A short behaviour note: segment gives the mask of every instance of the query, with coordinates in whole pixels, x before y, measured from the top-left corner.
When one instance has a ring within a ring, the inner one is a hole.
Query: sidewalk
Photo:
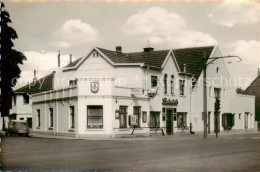
[[[97,137],[78,137],[62,136],[46,135],[42,134],[30,133],[30,137],[40,138],[51,139],[58,139],[77,140],[82,140],[101,141],[138,141],[153,140],[168,139],[181,140],[186,139],[184,140],[195,139],[202,139],[203,137],[203,132],[201,132],[194,134],[178,132],[173,135],[166,136],[158,135],[160,134],[154,135],[153,134],[149,137],[144,137],[136,135],[127,135],[124,137],[107,138]],[[224,136],[232,135],[247,134],[253,134],[257,133],[260,134],[260,132],[258,131],[223,131],[218,134],[219,137]],[[208,133],[208,138],[214,138],[216,134],[214,133],[210,133],[209,135]]]

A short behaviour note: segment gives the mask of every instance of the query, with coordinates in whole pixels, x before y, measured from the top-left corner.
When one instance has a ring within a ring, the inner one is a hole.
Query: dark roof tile
[[[38,80],[34,83],[33,82],[22,87],[14,91],[14,93],[27,93],[31,94],[38,93],[51,90],[53,89],[53,82],[52,82],[54,77],[54,73],[52,73]]]

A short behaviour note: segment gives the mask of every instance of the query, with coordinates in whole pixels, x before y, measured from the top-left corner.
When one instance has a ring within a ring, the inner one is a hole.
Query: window
[[[178,112],[177,115],[177,127],[182,127],[187,126],[187,113],[185,112]]]
[[[185,80],[180,80],[180,84],[179,82],[180,86],[180,95],[185,95]]]
[[[23,94],[23,100],[24,104],[28,104],[29,102],[29,95],[27,94]]]
[[[212,89],[213,88],[209,87],[209,96],[212,97]]]
[[[221,96],[221,89],[219,88],[214,88],[215,99],[216,98],[220,98]]]
[[[14,106],[16,106],[16,102],[17,96],[15,95],[13,96]]]
[[[150,112],[150,127],[160,127],[160,112]]]
[[[76,79],[74,80],[69,80],[69,86],[76,86],[77,84],[77,80]]]
[[[166,73],[164,76],[164,94],[167,94],[167,79],[168,77]]]
[[[165,121],[165,115],[166,117],[165,112],[166,111],[165,108],[162,108],[162,121]]]
[[[137,126],[135,127],[140,127],[140,123],[141,111],[141,106],[134,106],[133,109],[134,107],[133,112],[134,110],[134,116],[135,114],[137,121],[136,119],[137,123]]]
[[[171,75],[171,94],[174,94],[174,75]]]
[[[119,113],[119,127],[122,128],[126,128],[127,126],[127,120],[126,122],[127,118],[127,106],[120,106],[119,109],[120,113],[119,111],[120,115]]]
[[[157,76],[151,76],[151,87],[153,87],[157,86]]]
[[[24,120],[24,118],[20,118],[20,120]]]
[[[37,127],[40,127],[40,109],[37,109]]]
[[[49,127],[52,128],[53,126],[53,108],[49,108]]]
[[[239,113],[239,119],[241,119],[241,113]]]
[[[70,119],[69,120],[70,124],[70,128],[73,129],[75,128],[75,121],[74,110],[74,106],[70,106]]]
[[[103,128],[103,106],[101,105],[90,105],[92,106],[87,106],[87,128]]]
[[[177,119],[177,110],[178,109],[174,108],[173,113],[174,121],[178,120]]]
[[[226,93],[225,89],[223,89],[223,98],[225,98],[225,93]]]

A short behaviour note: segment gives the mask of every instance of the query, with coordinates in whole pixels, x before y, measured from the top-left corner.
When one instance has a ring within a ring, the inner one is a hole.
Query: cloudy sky
[[[57,67],[57,56],[59,49],[61,53],[62,65],[66,65],[69,61],[69,54],[71,53],[74,59],[84,56],[94,47],[96,46],[114,50],[115,46],[119,45],[123,47],[123,52],[140,51],[146,46],[148,41],[156,50],[209,45],[219,45],[224,55],[238,55],[243,59],[243,63],[237,63],[236,60],[232,60],[233,63],[227,63],[232,77],[236,78],[240,77],[249,78],[251,82],[257,76],[257,70],[260,66],[260,3],[256,1],[236,0],[228,0],[224,1],[218,0],[213,1],[207,0],[166,1],[158,0],[156,1],[148,0],[57,0],[5,0],[6,8],[10,13],[13,28],[17,31],[19,39],[15,40],[15,48],[23,52],[27,56],[27,61],[21,66],[22,72],[22,79],[27,82],[33,78],[33,69],[38,69],[39,77],[44,76]],[[248,81],[240,85],[245,88]]]

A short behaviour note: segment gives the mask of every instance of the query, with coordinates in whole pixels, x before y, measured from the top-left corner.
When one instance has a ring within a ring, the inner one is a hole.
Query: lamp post
[[[206,63],[203,69],[203,107],[204,113],[203,111],[204,127],[204,138],[205,140],[208,136],[207,129],[208,126],[207,121],[207,112],[208,114],[207,109],[207,80],[206,82],[207,75],[206,70],[208,65],[213,63],[215,60],[225,58],[231,58],[235,57],[239,59],[238,63],[239,62],[243,61],[242,60],[239,56],[226,56],[212,57],[208,58],[206,57],[206,53],[204,50],[204,56],[203,58],[206,62]],[[208,62],[207,61],[209,60],[212,60]],[[217,130],[216,132],[218,132]]]

